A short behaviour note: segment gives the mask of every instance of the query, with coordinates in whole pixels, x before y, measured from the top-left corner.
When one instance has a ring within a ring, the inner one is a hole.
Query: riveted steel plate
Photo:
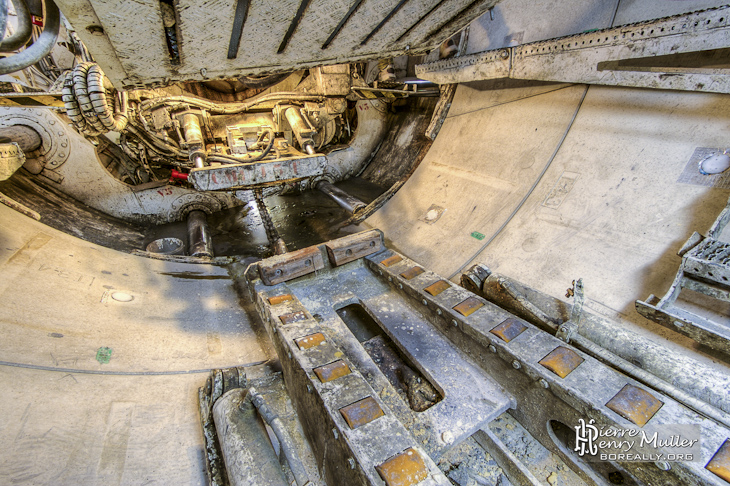
[[[284,159],[279,159],[274,162],[265,162],[241,164],[232,164],[194,169],[190,171],[188,178],[197,191],[206,191],[241,189],[264,184],[280,183],[286,181],[294,181],[317,176],[322,174],[326,165],[326,158],[321,156]]]
[[[418,266],[409,269],[401,273],[400,276],[406,279],[406,280],[410,280],[423,273],[424,273],[424,269]]]
[[[316,333],[300,338],[296,339],[295,342],[300,349],[308,349],[319,345],[326,341],[325,336],[321,333]]]
[[[428,470],[421,455],[411,447],[402,453],[397,455],[375,468],[388,486],[414,486],[428,477]]]
[[[281,314],[280,319],[283,324],[290,324],[308,319],[307,314],[303,311],[299,311],[291,313],[282,315]]]
[[[340,412],[352,430],[355,429],[385,415],[382,409],[373,397],[368,397],[340,409]]]
[[[312,369],[321,382],[325,383],[336,379],[351,373],[349,366],[343,360],[339,360],[332,363]]]
[[[285,295],[280,295],[269,297],[268,300],[271,305],[277,305],[288,301],[292,301],[294,297],[290,294],[283,294]]]
[[[402,261],[402,257],[399,255],[394,255],[390,257],[385,259],[380,262],[383,266],[388,267],[392,266],[401,261]]]
[[[646,391],[633,385],[627,384],[606,404],[607,407],[633,423],[641,427],[647,423],[661,407],[664,404]]]
[[[728,482],[730,482],[730,439],[725,441],[706,466],[706,469]]]
[[[450,288],[451,286],[449,282],[445,280],[440,280],[424,288],[426,292],[433,296],[437,296],[444,291]]]
[[[559,346],[538,362],[540,364],[562,378],[564,378],[577,368],[584,360],[584,359],[574,351],[563,346]]]
[[[517,319],[513,318],[508,318],[489,332],[499,337],[504,341],[508,343],[527,329],[525,325]]]
[[[466,317],[474,313],[475,311],[484,306],[484,303],[476,297],[470,297],[452,308],[461,314]]]

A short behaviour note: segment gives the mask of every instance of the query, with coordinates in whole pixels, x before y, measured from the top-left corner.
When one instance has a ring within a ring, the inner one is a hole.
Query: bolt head
[[[355,469],[356,464],[354,459],[352,458],[348,458],[348,464],[350,468],[351,469]]]
[[[441,434],[441,438],[444,443],[449,444],[453,443],[454,439],[453,435],[450,431],[446,431]]]
[[[549,387],[549,383],[544,379],[540,379],[539,382],[542,387],[546,389],[550,388]]]
[[[521,367],[521,365],[519,361],[518,360],[514,360],[512,363],[513,368],[518,369],[522,368]]]
[[[497,351],[496,346],[492,345],[489,345],[489,349],[492,353],[496,353]]]

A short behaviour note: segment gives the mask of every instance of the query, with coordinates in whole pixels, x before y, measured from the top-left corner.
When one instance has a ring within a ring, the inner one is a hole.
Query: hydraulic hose
[[[17,16],[17,29],[13,34],[5,38],[0,41],[0,52],[11,52],[16,50],[27,43],[31,39],[32,33],[32,27],[30,11],[25,0],[12,0]],[[7,8],[7,1],[4,0],[5,7],[0,8]]]
[[[52,0],[45,0],[45,28],[38,38],[32,45],[21,52],[2,59],[0,59],[0,75],[8,74],[23,69],[36,63],[48,55],[55,45],[58,36],[60,25],[60,16],[58,8]],[[7,0],[0,0],[0,9],[3,13],[0,16],[0,26],[4,32],[7,20]]]
[[[172,96],[156,98],[142,102],[140,106],[141,110],[148,110],[153,109],[164,104],[175,103],[184,103],[196,106],[207,110],[212,113],[219,114],[234,114],[246,111],[257,105],[271,101],[282,101],[286,100],[307,101],[319,101],[325,98],[319,95],[309,95],[291,92],[279,92],[269,94],[253,101],[241,103],[216,103],[203,99],[190,96]]]

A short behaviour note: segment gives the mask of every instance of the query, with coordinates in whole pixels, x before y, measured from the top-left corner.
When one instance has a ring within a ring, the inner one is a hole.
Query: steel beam
[[[730,44],[730,6],[722,7],[603,30],[543,41],[418,65],[415,70],[418,77],[440,84],[456,83],[505,78],[648,88],[730,93],[730,65],[727,61]]]

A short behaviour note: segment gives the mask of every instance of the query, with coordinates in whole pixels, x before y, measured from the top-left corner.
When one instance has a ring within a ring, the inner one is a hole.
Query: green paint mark
[[[108,347],[101,347],[97,350],[96,357],[97,361],[102,364],[106,364],[110,362],[111,357],[112,353],[112,349]]]
[[[471,236],[477,239],[477,240],[481,240],[485,239],[485,235],[476,231],[471,233]]]

